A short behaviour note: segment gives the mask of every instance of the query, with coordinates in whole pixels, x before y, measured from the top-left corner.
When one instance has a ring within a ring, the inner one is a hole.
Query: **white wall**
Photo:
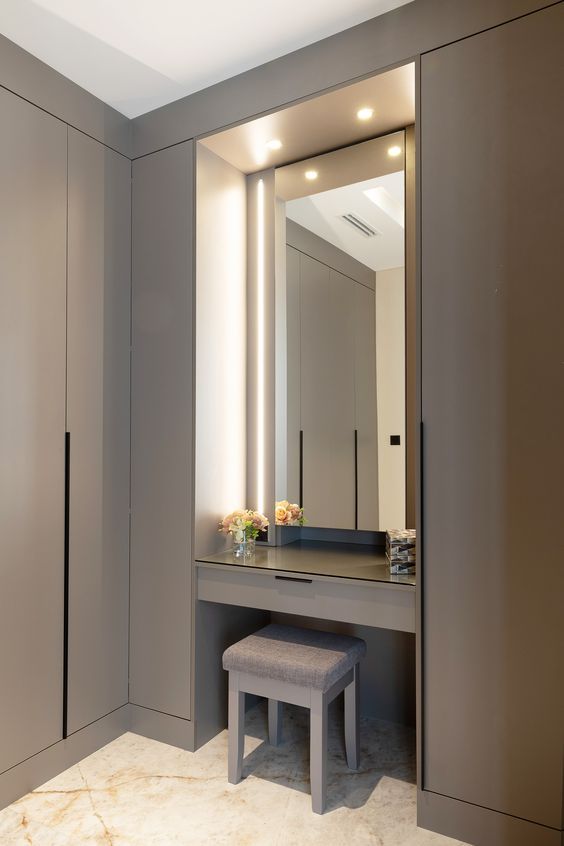
[[[246,268],[246,180],[242,173],[199,144],[197,154],[196,294],[196,331],[195,512],[195,554],[210,554],[226,545],[225,538],[217,533],[217,522],[230,510],[245,507],[246,487],[246,325],[247,321]]]
[[[405,528],[406,469],[405,458],[405,275],[404,267],[376,272],[376,352],[377,374],[378,440],[380,529]],[[401,446],[390,446],[390,434],[401,436]]]

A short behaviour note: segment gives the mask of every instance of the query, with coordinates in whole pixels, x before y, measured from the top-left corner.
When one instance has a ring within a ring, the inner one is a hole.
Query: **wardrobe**
[[[2,680],[2,720],[0,724],[0,774],[125,704],[128,698],[129,425],[130,313],[130,160],[5,89],[0,89],[0,174],[1,334],[0,391],[3,399],[0,420],[0,555],[2,579],[0,593],[0,676]]]
[[[128,729],[192,748],[224,727],[220,703],[206,707],[210,670],[223,645],[222,623],[232,638],[242,612],[224,618],[196,606],[192,592],[194,523],[202,517],[194,500],[194,139],[402,63],[416,61],[418,86],[416,140],[417,308],[409,334],[421,365],[410,394],[418,423],[417,466],[418,592],[418,824],[478,846],[560,846],[562,839],[562,626],[564,369],[562,272],[564,3],[550,0],[416,0],[396,10],[129,122],[6,40],[0,38],[0,339],[0,644],[0,770],[3,805],[60,771],[69,762],[36,754],[81,734],[129,701],[126,718],[112,736]],[[131,602],[128,581],[129,525],[130,247],[135,259],[133,291]],[[73,749],[74,761],[108,741],[107,732]],[[130,234],[131,153],[135,161],[133,191],[134,244]],[[347,448],[353,454],[354,418],[347,410]],[[128,698],[128,615],[132,682]],[[351,458],[343,488],[351,490]]]

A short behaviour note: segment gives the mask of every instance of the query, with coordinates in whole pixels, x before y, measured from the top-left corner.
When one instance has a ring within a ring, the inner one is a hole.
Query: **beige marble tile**
[[[362,721],[361,771],[352,774],[345,765],[341,714],[332,710],[329,738],[328,808],[322,817],[311,814],[308,767],[308,713],[300,708],[285,707],[284,743],[275,750],[266,743],[266,711],[261,705],[248,714],[243,781],[235,787],[226,782],[227,732],[223,732],[195,754],[128,733],[0,812],[0,844],[8,846],[164,846],[337,846],[462,846],[454,841],[419,829],[415,826],[414,739],[412,730],[379,721]]]

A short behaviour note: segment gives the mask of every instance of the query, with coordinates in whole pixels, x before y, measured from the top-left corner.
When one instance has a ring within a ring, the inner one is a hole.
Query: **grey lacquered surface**
[[[71,434],[70,525],[69,678],[68,726],[69,734],[128,702],[129,505],[129,379],[130,285],[130,161],[71,128],[69,132],[68,185],[68,333],[67,356],[67,427]]]
[[[231,554],[197,562],[197,594],[200,608],[210,603],[261,609],[305,618],[386,629],[396,632],[415,632],[415,586],[407,581],[408,577],[390,577],[385,563],[374,563],[374,553],[368,553],[371,562],[362,567],[351,549],[347,567],[347,551],[336,549],[332,568],[330,564],[328,551],[320,549],[317,562],[314,550],[307,547],[272,556],[270,562],[259,556],[254,564],[234,565]]]
[[[31,105],[0,88],[0,268],[0,393],[2,410],[0,416],[0,772],[62,738],[64,474],[65,396],[66,138],[66,126]]]
[[[192,457],[192,279],[193,172],[192,143],[186,143],[135,162],[133,170],[133,286],[131,592],[130,702],[187,719],[190,715],[191,558],[191,538],[193,466]]]
[[[562,824],[562,679],[564,536],[560,530],[564,508],[564,359],[562,259],[562,203],[564,198],[562,83],[564,76],[564,4],[422,57],[422,382],[424,427],[424,690],[424,788],[559,829]],[[531,554],[539,549],[541,557],[531,570]]]
[[[286,308],[288,341],[287,350],[288,443],[287,454],[287,496],[293,501],[299,501],[299,430],[303,429],[303,502],[310,525],[325,528],[355,528],[355,475],[354,430],[358,431],[358,529],[378,530],[378,464],[376,403],[375,272],[287,218],[286,278],[287,292]],[[348,270],[350,277],[336,269]]]
[[[376,316],[375,293],[362,285],[354,284],[354,301],[348,305],[354,308],[355,332],[355,354],[354,377],[355,399],[355,428],[357,432],[357,492],[358,508],[357,529],[373,531],[381,528],[380,524],[378,502],[378,433],[377,410],[376,353]]]
[[[300,573],[313,575],[380,582],[397,585],[416,585],[415,576],[397,576],[389,574],[389,569],[383,548],[366,545],[308,541],[298,541],[287,545],[275,547],[257,546],[254,558],[241,563],[239,559],[235,561],[231,549],[213,556],[199,558],[201,562],[231,565],[236,567]]]

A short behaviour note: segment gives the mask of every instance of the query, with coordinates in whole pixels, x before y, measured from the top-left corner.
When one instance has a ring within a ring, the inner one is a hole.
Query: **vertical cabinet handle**
[[[355,530],[358,530],[358,498],[359,500],[358,491],[358,431],[356,428],[354,431],[354,520]]]
[[[68,667],[69,645],[69,553],[70,527],[70,432],[65,432],[65,458],[64,481],[64,572],[63,593],[64,597],[63,608],[63,699],[62,732],[63,739],[67,739],[68,733]]]
[[[303,477],[303,430],[300,430],[299,435],[299,506],[303,508],[304,504]]]

